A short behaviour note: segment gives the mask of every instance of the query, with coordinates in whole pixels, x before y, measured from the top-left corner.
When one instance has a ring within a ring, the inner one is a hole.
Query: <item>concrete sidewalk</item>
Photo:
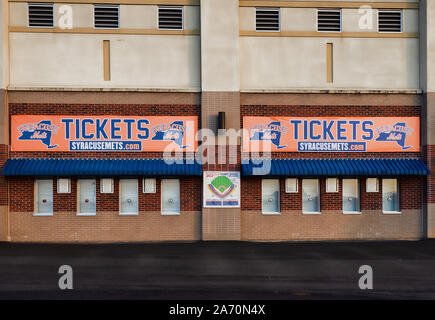
[[[411,242],[404,241],[384,242],[309,242],[263,243],[241,242],[151,243],[135,244],[30,244],[0,243],[0,299],[223,299],[418,299],[435,299],[435,239]],[[358,272],[360,265],[369,265],[373,268],[374,290],[359,290],[358,282],[361,276]],[[70,265],[73,269],[73,290],[60,290],[58,286],[59,275],[58,270],[61,265]]]

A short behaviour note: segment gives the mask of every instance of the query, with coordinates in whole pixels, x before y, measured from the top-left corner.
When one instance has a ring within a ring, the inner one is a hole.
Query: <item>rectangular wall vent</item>
[[[52,28],[53,26],[54,15],[53,12],[53,4],[49,3],[45,4],[35,3],[28,3],[28,11],[29,27],[39,27]]]
[[[394,32],[398,33],[402,32],[402,12],[400,11],[379,11],[378,14],[378,28],[379,32]]]
[[[158,15],[159,29],[182,30],[183,28],[183,8],[174,6],[160,6],[158,9]]]
[[[256,11],[256,31],[280,31],[280,13],[279,8],[257,8]]]
[[[119,5],[94,5],[94,28],[105,28],[114,29],[119,28]]]
[[[317,29],[318,31],[329,32],[341,32],[341,10],[318,10],[317,23]]]

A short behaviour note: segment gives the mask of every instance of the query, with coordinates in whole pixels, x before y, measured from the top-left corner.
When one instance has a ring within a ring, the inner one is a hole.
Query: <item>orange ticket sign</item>
[[[318,117],[243,117],[243,152],[252,152],[268,151],[275,152],[420,152],[420,117]]]
[[[18,151],[154,151],[181,151],[192,152],[196,151],[197,145],[196,135],[198,128],[198,121],[197,116],[63,116],[41,115],[14,115],[11,119],[11,151]]]

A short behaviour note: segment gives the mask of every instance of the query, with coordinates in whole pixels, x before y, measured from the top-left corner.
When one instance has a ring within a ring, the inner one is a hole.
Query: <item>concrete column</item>
[[[202,128],[208,128],[217,133],[217,121],[219,112],[225,112],[226,118],[226,129],[240,129],[240,91],[239,68],[239,5],[238,0],[201,0],[201,85],[202,89],[201,108],[201,116]],[[202,230],[204,240],[240,240],[240,209],[203,208]],[[228,154],[226,155],[227,163],[218,165],[208,164],[203,167],[204,171],[231,171],[240,170],[240,164],[232,165],[228,163]]]
[[[435,238],[435,1],[429,0],[422,0],[420,3],[420,83],[423,93],[422,128],[422,140],[423,150],[426,162],[432,173],[426,180],[424,205],[427,230],[427,237],[431,238]]]
[[[8,82],[8,72],[9,68],[8,59],[8,0],[1,0],[0,7],[0,170],[2,169],[8,157],[9,132],[8,117],[7,92],[6,90]],[[6,179],[2,176],[0,176],[0,241],[10,241],[8,236],[9,232],[8,197],[8,188]]]

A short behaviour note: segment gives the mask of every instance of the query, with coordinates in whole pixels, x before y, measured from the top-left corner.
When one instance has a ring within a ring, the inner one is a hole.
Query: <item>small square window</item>
[[[367,178],[366,181],[366,192],[379,192],[379,182],[378,178]]]
[[[28,3],[28,19],[29,27],[48,28],[53,28],[54,24],[54,14],[53,3]]]
[[[143,179],[143,193],[156,193],[156,179],[152,178],[147,178]]]
[[[70,193],[71,191],[71,180],[68,178],[60,178],[58,179],[57,180],[57,193]]]
[[[94,28],[109,29],[119,29],[119,5],[94,5]]]
[[[278,8],[256,8],[256,31],[272,31],[279,32],[280,30],[280,9]]]
[[[378,32],[383,33],[401,33],[402,31],[402,13],[400,10],[394,11],[388,10],[382,10],[378,11]]]
[[[285,182],[285,192],[288,193],[298,193],[298,179],[296,178],[287,178]]]
[[[339,192],[338,191],[338,178],[327,178],[326,181],[326,192],[331,193]]]
[[[102,178],[104,179],[100,179],[100,193],[113,193],[114,191],[114,180],[111,178]]]
[[[317,12],[317,31],[320,32],[341,32],[341,10],[333,10],[319,9]]]
[[[158,28],[165,30],[183,30],[183,7],[177,6],[158,6]]]

